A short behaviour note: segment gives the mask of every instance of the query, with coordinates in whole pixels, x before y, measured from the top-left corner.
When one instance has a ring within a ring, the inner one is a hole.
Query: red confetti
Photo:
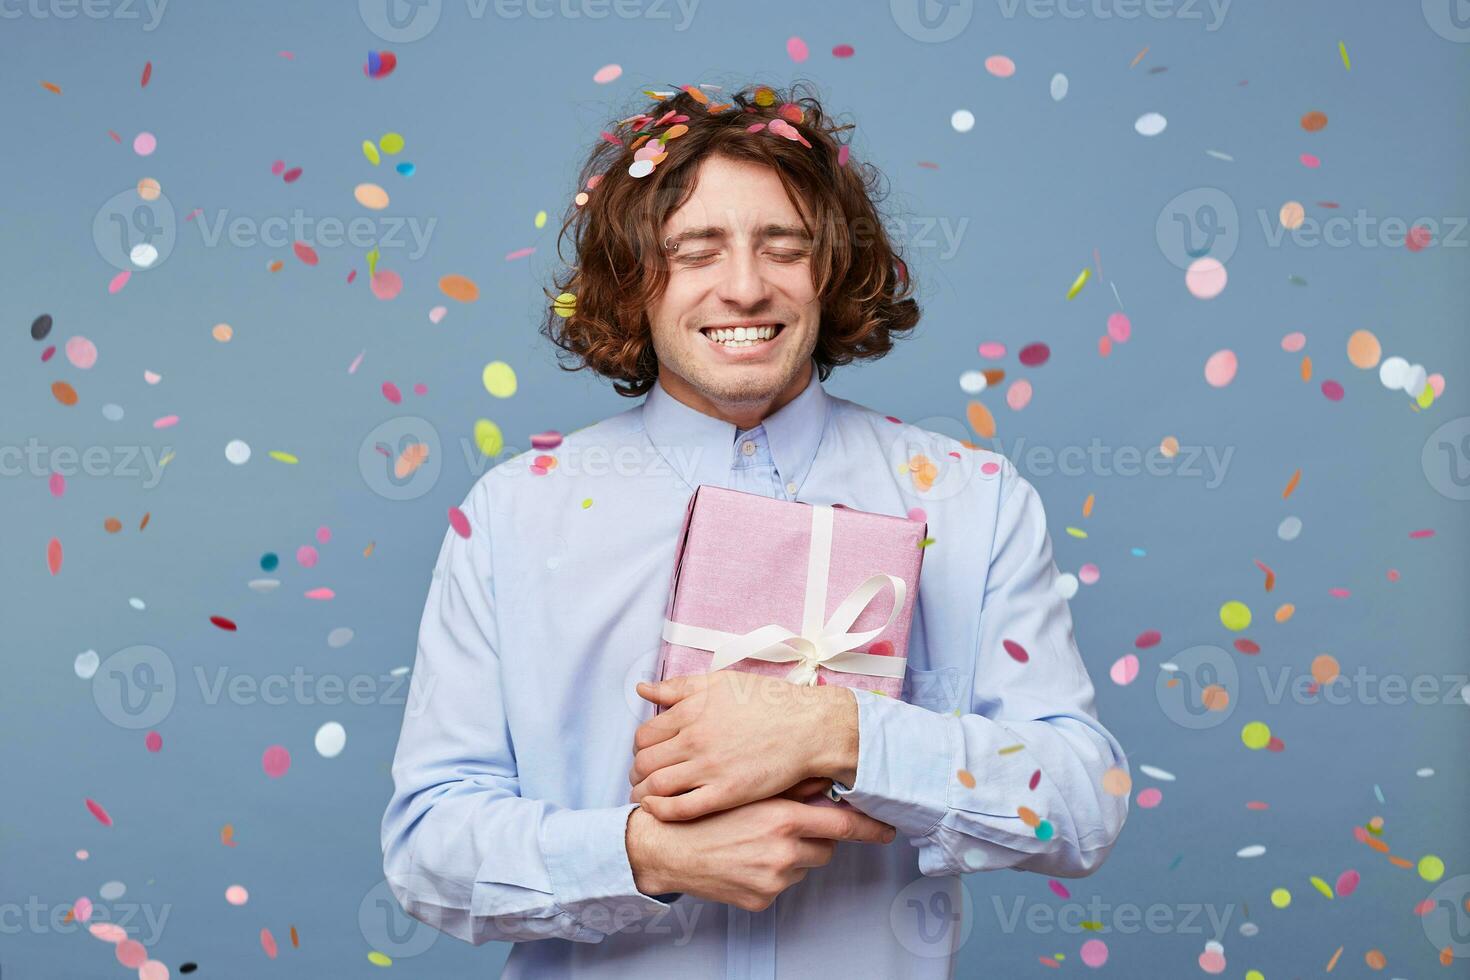
[[[260,935],[260,942],[263,949],[269,958],[276,958],[277,954],[277,944],[275,939],[268,928],[262,928]]]
[[[1041,770],[1036,770],[1032,775],[1029,782],[1029,789],[1035,790],[1039,784],[1041,777]]]
[[[1135,641],[1136,648],[1141,649],[1151,648],[1161,642],[1161,633],[1156,630],[1148,630],[1138,635]]]
[[[152,69],[151,61],[146,61],[141,76],[140,87],[146,87],[149,83],[151,79]]]
[[[1274,571],[1264,563],[1259,560],[1254,560],[1255,564],[1265,575],[1265,591],[1269,592],[1273,590],[1276,578]]]
[[[1409,539],[1417,539],[1433,537],[1436,532],[1432,529],[1420,529],[1409,532]]]
[[[1242,654],[1253,655],[1259,654],[1261,648],[1258,644],[1251,640],[1246,638],[1239,638],[1234,641],[1234,648]]]
[[[854,48],[850,45],[844,44],[836,45],[832,50],[833,56],[839,58],[848,58],[853,56],[854,52]]]
[[[220,629],[233,632],[237,630],[237,626],[235,622],[225,617],[217,615],[211,615],[209,618],[211,623]]]
[[[98,802],[86,797],[85,802],[86,807],[101,824],[109,827],[113,825],[112,819],[105,809]]]
[[[293,167],[282,174],[283,181],[287,183],[293,183],[301,176],[303,171],[301,167]]]
[[[293,249],[298,259],[304,263],[311,266],[317,265],[319,260],[316,252],[311,246],[304,242],[296,241],[293,245]]]
[[[1024,366],[1039,366],[1047,362],[1050,355],[1050,349],[1046,343],[1037,342],[1026,346],[1019,352],[1019,359]]]
[[[383,396],[390,402],[396,405],[401,403],[402,397],[400,390],[392,381],[386,381],[382,383],[381,389]]]
[[[62,545],[58,538],[53,538],[48,542],[47,553],[47,563],[51,575],[57,575],[61,569],[63,558]]]
[[[1003,641],[1003,645],[1007,653],[1016,661],[1020,663],[1025,663],[1029,661],[1029,656],[1026,650],[1019,644],[1011,640],[1007,639]]]

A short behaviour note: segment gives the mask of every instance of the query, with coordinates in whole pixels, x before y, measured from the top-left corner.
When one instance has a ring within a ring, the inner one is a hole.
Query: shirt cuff
[[[959,719],[860,689],[852,689],[858,704],[858,761],[854,786],[848,787],[834,780],[831,798],[845,801],[866,814],[894,826],[897,831],[910,837],[925,838],[939,825],[948,810],[947,795],[955,774],[956,759],[962,745]]]
[[[547,815],[541,826],[541,847],[557,904],[576,919],[579,925],[597,933],[600,938],[671,907],[668,903],[641,893],[636,887],[626,848],[626,828],[631,812],[640,804],[633,803],[611,808],[561,809]]]

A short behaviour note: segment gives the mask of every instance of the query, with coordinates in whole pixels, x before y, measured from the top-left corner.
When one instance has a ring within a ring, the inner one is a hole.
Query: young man
[[[1038,495],[1004,458],[927,431],[945,475],[893,452],[913,430],[821,387],[834,366],[881,356],[919,320],[906,269],[884,234],[873,203],[876,173],[847,158],[815,98],[746,89],[722,106],[690,87],[616,127],[620,143],[600,143],[582,172],[587,188],[562,233],[574,235],[577,260],[556,291],[575,294],[547,315],[545,332],[566,353],[642,403],[564,439],[550,468],[520,454],[484,475],[461,505],[471,533],[446,532],[422,617],[412,691],[393,767],[395,790],[381,827],[387,880],[408,914],[466,941],[515,940],[505,977],[948,977],[971,925],[959,874],[1010,867],[1069,878],[1092,873],[1109,853],[1127,814],[1127,760],[1093,710],[1094,689],[1076,647]],[[911,632],[905,702],[836,686],[802,687],[728,670],[634,687],[653,673],[684,506],[699,483],[898,516],[922,508],[930,533]],[[804,804],[814,788],[828,788],[851,809]]]

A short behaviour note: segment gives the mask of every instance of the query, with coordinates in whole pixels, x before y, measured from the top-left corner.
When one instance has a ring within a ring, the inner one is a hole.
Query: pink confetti
[[[1204,374],[1206,380],[1211,386],[1219,388],[1227,386],[1234,380],[1238,367],[1237,357],[1234,352],[1227,349],[1218,351],[1210,356],[1205,365]]]
[[[797,36],[791,36],[786,43],[786,49],[789,57],[795,62],[800,63],[806,61],[809,54],[808,47],[805,41]]]
[[[72,909],[74,918],[80,922],[87,922],[91,917],[93,909],[92,903],[88,897],[82,896],[75,901]]]
[[[1085,965],[1092,968],[1100,968],[1107,962],[1109,953],[1106,943],[1101,939],[1087,939],[1082,945],[1080,951],[1080,957]]]
[[[272,174],[278,176],[282,174],[285,168],[285,164],[283,160],[278,159],[272,163],[270,170]]]
[[[977,350],[980,357],[995,360],[1003,358],[1005,356],[1007,348],[1003,343],[991,341],[992,342],[984,342],[979,345]]]
[[[329,600],[334,598],[335,594],[333,590],[327,587],[317,587],[304,593],[305,597],[314,600]]]
[[[1131,335],[1131,322],[1127,316],[1119,311],[1109,315],[1107,322],[1107,333],[1109,338],[1118,343],[1124,343],[1128,341]]]
[[[606,84],[619,78],[622,74],[622,69],[620,65],[616,64],[608,64],[598,69],[594,74],[593,81],[598,84]]]
[[[1020,411],[1030,403],[1033,393],[1033,388],[1030,382],[1023,378],[1013,382],[1007,390],[1005,398],[1008,405],[1012,410]]]
[[[1029,655],[1023,646],[1009,639],[1003,639],[1002,643],[1005,650],[1010,655],[1012,659],[1019,663],[1025,663],[1029,661]]]
[[[1335,402],[1341,401],[1345,393],[1343,387],[1338,381],[1328,379],[1322,382],[1321,387],[1322,394],[1328,399]]]
[[[449,507],[448,512],[449,523],[457,534],[464,539],[468,539],[471,534],[471,527],[465,514],[457,507]]]
[[[145,748],[151,753],[156,753],[160,751],[162,747],[162,739],[160,734],[156,731],[149,731],[145,737]]]
[[[850,154],[850,148],[847,144],[843,144],[839,149],[838,154],[838,163],[839,167],[845,167],[848,162]]]
[[[1282,338],[1281,345],[1282,349],[1287,352],[1294,353],[1304,349],[1306,342],[1306,337],[1304,333],[1300,332],[1293,332],[1286,335]]]
[[[1420,529],[1409,532],[1409,539],[1420,539],[1433,537],[1436,532],[1432,529]]]
[[[121,290],[127,283],[131,276],[131,271],[124,270],[113,277],[110,281],[108,287],[109,294],[115,294]]]
[[[296,559],[302,567],[310,568],[316,566],[318,559],[318,553],[316,549],[309,545],[301,545],[296,552]]]
[[[297,258],[302,262],[310,266],[316,266],[319,261],[316,251],[307,243],[300,241],[293,242],[293,250]]]
[[[1015,64],[1011,58],[1001,55],[993,55],[986,58],[984,64],[987,71],[995,77],[1006,78],[1013,76],[1015,72]]]
[[[135,153],[140,156],[149,156],[156,150],[157,144],[156,137],[151,133],[146,131],[138,133],[133,142],[133,148]]]
[[[428,390],[427,385],[421,382],[416,382],[413,386],[413,390],[416,395],[421,396],[427,394]]]
[[[260,941],[262,948],[268,957],[274,959],[277,955],[277,944],[275,939],[268,928],[261,928]]]
[[[1093,563],[1085,563],[1078,569],[1078,579],[1082,584],[1091,585],[1096,583],[1100,578],[1100,571],[1098,566]]]
[[[1115,661],[1110,670],[1110,676],[1114,683],[1123,686],[1130,684],[1137,678],[1139,671],[1139,659],[1135,654],[1129,653]]]
[[[381,389],[383,396],[392,404],[400,404],[402,400],[402,395],[396,384],[390,381],[386,381],[382,383]]]
[[[329,542],[331,538],[331,531],[329,527],[322,525],[316,530],[315,535],[318,543],[325,544]]]
[[[153,428],[158,429],[168,428],[176,425],[179,421],[179,416],[175,415],[168,415],[156,419],[153,423]]]
[[[401,276],[390,270],[384,269],[377,272],[370,278],[370,288],[376,298],[386,301],[394,299],[401,291],[403,284]]]
[[[1146,809],[1150,809],[1158,806],[1162,799],[1162,792],[1153,786],[1140,791],[1136,799],[1138,806]]]
[[[244,886],[237,884],[232,884],[226,888],[224,895],[227,903],[236,906],[244,906],[248,901],[248,891]]]
[[[1049,879],[1047,883],[1051,891],[1059,897],[1063,899],[1068,899],[1071,897],[1070,892],[1062,883],[1054,879]]]
[[[357,355],[348,368],[348,374],[354,374],[360,365],[365,355],[365,350]]]
[[[1139,635],[1135,640],[1135,647],[1139,649],[1145,649],[1150,648],[1156,645],[1160,642],[1162,637],[1160,632],[1156,630],[1147,630]]]
[[[263,752],[261,763],[264,773],[271,778],[278,778],[282,776],[289,770],[291,758],[287,749],[280,745],[271,745]]]
[[[530,440],[532,448],[543,450],[551,450],[556,448],[562,443],[562,433],[552,430],[532,435]]]
[[[112,819],[102,805],[91,799],[87,798],[85,802],[86,807],[101,824],[109,827],[113,825]]]
[[[1329,595],[1335,598],[1346,598],[1350,596],[1350,590],[1340,587],[1333,587],[1328,589]]]
[[[96,363],[98,354],[95,344],[87,338],[80,336],[75,336],[68,339],[65,344],[65,352],[68,359],[75,367],[83,370],[92,368]]]
[[[505,261],[513,261],[533,254],[535,251],[535,247],[527,247],[507,253],[505,257]]]
[[[1345,897],[1352,894],[1356,889],[1360,881],[1360,875],[1356,870],[1350,869],[1343,872],[1337,879],[1335,891],[1339,897]]]
[[[444,318],[447,313],[447,307],[441,305],[431,308],[428,315],[431,323],[436,324],[440,323]]]
[[[141,966],[147,959],[147,950],[142,944],[135,940],[129,938],[120,941],[115,948],[115,954],[119,963],[125,967],[135,969]]]
[[[853,56],[855,52],[853,46],[846,44],[835,45],[832,51],[832,56],[839,58],[848,58]]]
[[[66,483],[64,476],[58,472],[53,472],[49,478],[49,488],[52,495],[58,498],[62,497],[65,493]]]
[[[1418,252],[1432,245],[1432,232],[1424,226],[1415,226],[1405,235],[1405,247],[1411,252]]]
[[[303,171],[301,167],[295,167],[286,171],[282,176],[283,181],[287,183],[294,183],[301,176]]]
[[[95,937],[105,942],[118,943],[128,938],[124,929],[115,923],[107,922],[100,922],[89,925],[89,932]]]
[[[1321,166],[1321,159],[1315,155],[1308,153],[1302,153],[1300,156],[1300,162],[1306,167],[1315,169]]]

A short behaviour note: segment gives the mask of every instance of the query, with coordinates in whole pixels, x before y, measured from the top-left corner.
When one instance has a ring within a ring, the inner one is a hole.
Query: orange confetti
[[[1325,972],[1331,972],[1335,966],[1342,952],[1344,947],[1339,946],[1333,954],[1325,968]]]
[[[220,841],[223,846],[235,847],[236,843],[234,839],[234,829],[232,824],[226,824],[221,828],[220,835]]]
[[[961,784],[968,789],[972,789],[976,786],[976,781],[973,775],[967,769],[959,769],[957,772],[957,777]]]
[[[1018,815],[1025,825],[1032,828],[1038,827],[1040,820],[1037,814],[1028,807],[1023,806],[1018,809]]]
[[[477,284],[466,276],[455,274],[449,274],[440,278],[438,286],[444,294],[461,303],[471,303],[479,298],[479,290]]]
[[[41,82],[42,87],[48,91],[58,95],[62,94],[59,86],[53,83],[46,81]]]
[[[371,556],[374,550],[375,546],[375,542],[370,542],[368,546],[364,550],[363,554],[365,558]]]
[[[1414,868],[1416,865],[1414,861],[1398,857],[1390,854],[1388,857],[1389,862],[1400,868]]]
[[[988,439],[994,438],[996,430],[996,424],[993,416],[983,403],[976,401],[971,401],[967,406],[966,412],[969,425],[981,438]]]
[[[1090,517],[1092,512],[1095,500],[1095,494],[1089,494],[1086,499],[1083,506],[1082,513],[1084,518]]]
[[[426,444],[416,443],[407,447],[395,461],[394,468],[396,478],[403,479],[418,469],[429,458],[429,448]]]
[[[1284,603],[1275,611],[1275,620],[1279,623],[1286,623],[1294,614],[1295,608],[1293,603]]]
[[[293,948],[299,948],[299,941],[297,929],[294,925],[290,925],[290,935],[291,943]]]
[[[1146,45],[1134,58],[1130,64],[1130,68],[1135,67],[1144,58],[1150,48]]]
[[[152,69],[151,61],[146,61],[142,72],[140,82],[140,87],[146,87],[151,79]]]
[[[145,512],[140,522],[139,529],[141,531],[147,527],[151,516],[151,512]]]
[[[1375,948],[1368,951],[1365,955],[1365,962],[1372,970],[1383,970],[1386,966],[1386,956],[1379,950]]]
[[[1298,468],[1292,475],[1283,491],[1283,499],[1288,498],[1295,490],[1299,482],[1301,475],[1301,470]]]
[[[1316,132],[1325,128],[1328,123],[1328,116],[1323,112],[1314,110],[1303,115],[1300,122],[1303,129],[1309,132]]]
[[[1259,560],[1255,560],[1256,566],[1265,573],[1265,590],[1269,592],[1273,590],[1276,579],[1274,571],[1264,563]]]
[[[71,406],[77,404],[78,396],[72,385],[64,381],[57,381],[52,383],[51,390],[54,398],[62,405]]]
[[[1312,375],[1312,362],[1310,356],[1304,355],[1301,362],[1300,369],[1300,374],[1302,382],[1310,382]]]
[[[62,567],[63,555],[61,543],[58,538],[52,537],[49,542],[47,549],[47,563],[51,575],[57,575]]]
[[[104,528],[109,533],[116,533],[120,531],[122,524],[116,517],[107,517],[104,522]]]

